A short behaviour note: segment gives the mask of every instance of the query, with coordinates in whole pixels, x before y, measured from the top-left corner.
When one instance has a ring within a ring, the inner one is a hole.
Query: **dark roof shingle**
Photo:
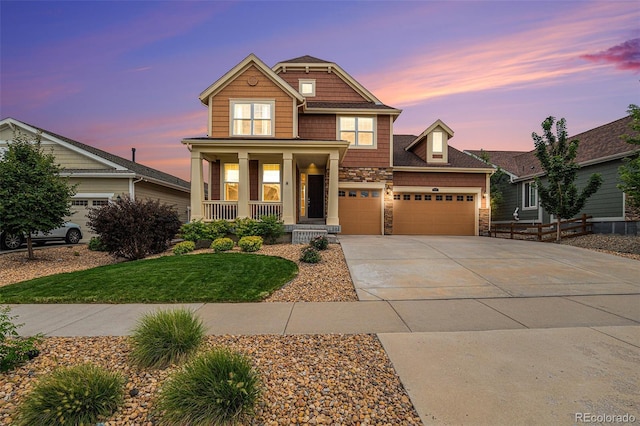
[[[394,167],[431,167],[454,168],[491,168],[489,165],[448,145],[448,163],[428,163],[412,152],[406,151],[405,148],[411,144],[418,136],[412,135],[393,135],[393,162]]]

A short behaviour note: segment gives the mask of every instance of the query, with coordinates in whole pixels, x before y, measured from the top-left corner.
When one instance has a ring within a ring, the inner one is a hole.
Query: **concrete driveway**
[[[611,255],[565,245],[483,237],[417,236],[340,236],[340,242],[357,292],[360,300],[407,300],[563,296],[640,293],[640,262]]]

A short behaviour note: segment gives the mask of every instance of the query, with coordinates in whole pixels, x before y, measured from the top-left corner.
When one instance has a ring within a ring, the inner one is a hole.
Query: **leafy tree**
[[[591,174],[587,184],[579,194],[575,182],[579,165],[575,163],[579,141],[575,140],[567,141],[565,118],[560,119],[556,124],[556,135],[551,131],[555,121],[555,117],[549,117],[541,124],[544,131],[543,138],[534,132],[532,136],[535,146],[535,154],[546,173],[548,185],[543,185],[540,179],[536,177],[535,182],[542,207],[548,212],[556,216],[557,220],[557,241],[561,238],[560,224],[562,219],[569,219],[578,213],[584,206],[588,198],[598,190],[602,183],[602,177],[598,174]]]
[[[637,153],[624,161],[626,162],[618,169],[621,184],[618,184],[618,188],[625,192],[627,196],[627,201],[632,208],[640,209],[640,154]],[[635,136],[623,135],[622,137],[627,143],[639,146],[640,151],[640,107],[631,103],[628,108],[627,112],[633,117],[629,127],[634,131]]]
[[[509,178],[507,174],[503,171],[501,167],[497,166],[495,171],[490,178],[490,206],[492,211],[496,211],[503,203],[504,199],[503,190],[505,184],[508,183]],[[489,154],[481,148],[479,158],[487,164],[492,165]]]
[[[41,146],[41,133],[36,134],[35,143],[30,142],[31,137],[17,130],[14,134],[13,141],[8,144],[8,149],[0,160],[0,228],[10,234],[24,234],[27,239],[28,255],[29,259],[34,259],[31,233],[39,232],[47,232],[62,225],[65,221],[65,216],[71,215],[70,206],[70,199],[75,193],[75,185],[70,185],[68,179],[60,176],[62,169],[55,161],[53,154],[45,153]]]

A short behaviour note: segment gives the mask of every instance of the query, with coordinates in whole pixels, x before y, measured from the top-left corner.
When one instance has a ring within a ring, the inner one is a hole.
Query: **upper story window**
[[[441,154],[443,151],[443,136],[442,132],[435,132],[432,134],[433,140],[433,153]]]
[[[236,100],[231,102],[231,128],[232,136],[273,136],[274,101],[254,101]]]
[[[315,80],[311,79],[300,79],[299,82],[299,93],[306,97],[314,97],[316,94],[316,84]]]
[[[523,190],[523,209],[532,209],[537,208],[537,191],[535,185],[533,181],[529,181],[524,183]]]
[[[351,147],[374,148],[376,144],[375,131],[375,121],[374,117],[348,117],[344,116],[339,118],[338,123],[338,139],[350,141]]]
[[[224,163],[224,199],[228,201],[238,201],[239,172],[239,163]]]
[[[280,164],[263,164],[262,173],[262,201],[270,201],[277,202],[281,201],[281,181]]]

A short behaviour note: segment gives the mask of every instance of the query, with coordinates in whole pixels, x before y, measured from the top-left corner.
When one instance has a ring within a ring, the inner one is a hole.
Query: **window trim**
[[[229,200],[227,197],[227,189],[226,187],[228,183],[236,183],[238,186],[238,190],[239,192],[240,181],[240,175],[237,182],[233,181],[226,181],[226,172],[225,167],[232,164],[238,166],[238,175],[239,173],[239,163],[229,162],[223,162],[221,168],[222,178],[221,180],[222,184],[220,198],[224,201],[239,201],[237,200]]]
[[[534,210],[538,208],[539,200],[537,190],[534,186],[534,180],[523,182],[522,188],[522,210]],[[531,196],[532,190],[535,197],[535,202],[531,205]]]
[[[356,129],[354,130],[356,134],[356,140],[354,144],[350,144],[348,149],[377,149],[377,116],[373,115],[336,115],[336,140],[342,140],[340,136],[342,132],[341,127],[341,118],[356,118]],[[358,120],[362,118],[372,119],[372,132],[362,132],[365,133],[372,133],[372,145],[359,145],[357,136],[359,132],[357,129],[358,125]]]
[[[316,95],[316,80],[314,79],[299,79],[299,92],[302,96],[307,97],[315,97]],[[310,84],[312,85],[312,89],[311,93],[307,94],[303,93],[302,88],[303,84]]]
[[[282,203],[282,169],[283,167],[281,163],[275,162],[266,162],[260,164],[260,192],[261,202],[265,202]],[[279,200],[275,201],[271,200],[265,200],[264,187],[265,184],[277,184],[279,187],[278,196],[279,194]],[[279,181],[265,181],[264,178],[265,168],[264,170],[265,165],[277,165],[278,169]]]
[[[239,138],[247,137],[258,138],[273,138],[275,135],[275,99],[249,99],[235,98],[233,99],[229,99],[229,133],[230,137]],[[256,104],[266,104],[270,105],[270,111],[271,133],[267,135],[259,135],[253,134],[254,128],[253,124],[254,122],[254,114],[253,105]],[[234,134],[234,123],[235,119],[234,114],[236,104],[251,104],[251,124],[252,134]]]

